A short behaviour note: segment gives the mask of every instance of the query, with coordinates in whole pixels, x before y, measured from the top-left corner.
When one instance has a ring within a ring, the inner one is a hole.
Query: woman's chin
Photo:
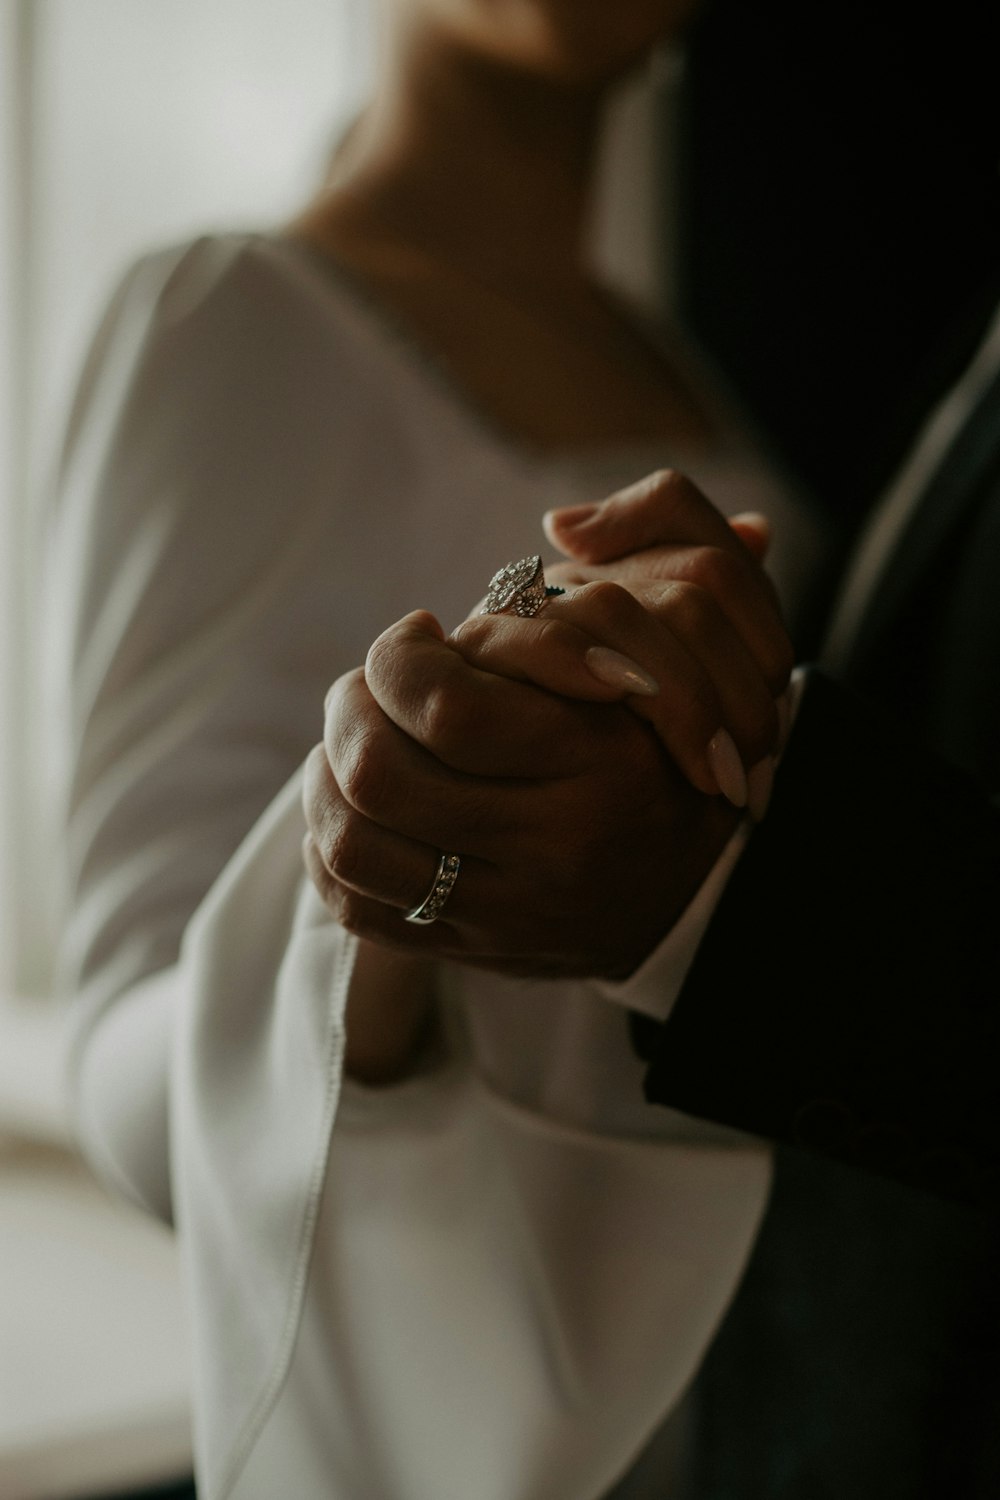
[[[466,43],[498,63],[503,62],[536,77],[568,86],[591,87],[609,84],[641,64],[659,44],[679,37],[701,0],[422,0],[447,18],[451,27]]]

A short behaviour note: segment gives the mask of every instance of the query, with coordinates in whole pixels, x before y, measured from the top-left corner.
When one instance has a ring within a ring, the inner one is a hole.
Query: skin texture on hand
[[[418,613],[384,634],[365,670],[338,679],[328,701],[325,739],[306,762],[305,802],[310,831],[327,875],[321,894],[344,926],[366,938],[402,950],[524,974],[625,976],[633,970],[675,920],[740,817],[724,799],[695,791],[672,764],[650,728],[620,704],[588,704],[557,698],[530,685],[498,677],[481,716],[473,693],[456,694],[453,676],[480,677],[441,636],[432,617]],[[402,915],[427,893],[441,850],[461,854],[462,872],[441,918],[429,928],[406,924]]]
[[[557,520],[552,531],[579,554],[560,574],[577,591],[529,620],[510,615],[472,617],[448,640],[433,616],[417,611],[386,631],[372,647],[364,668],[338,679],[327,698],[324,743],[313,750],[306,766],[307,866],[328,907],[342,924],[370,944],[421,960],[440,958],[519,975],[624,978],[652,951],[687,905],[738,823],[740,814],[720,793],[717,768],[705,749],[723,725],[747,767],[771,756],[781,735],[776,700],[786,685],[792,657],[772,590],[756,559],[767,541],[759,521],[746,521],[746,541],[681,476],[661,475],[608,502],[605,519]],[[409,925],[403,916],[428,893],[441,851],[460,855],[462,872],[440,918],[430,926]],[[386,984],[382,997],[391,1075],[420,1029],[422,1010],[410,1003],[394,1012]],[[626,663],[618,678],[587,666],[595,647]]]
[[[736,540],[760,563],[766,554],[771,533],[767,518],[753,512],[725,519],[686,476],[675,470],[658,470],[600,502],[551,510],[542,519],[547,537],[564,555],[584,564],[597,565],[620,561],[630,574],[649,550],[706,546],[740,554]],[[773,586],[762,573],[759,586],[776,603]]]
[[[570,597],[550,602],[541,621],[509,615],[468,619],[450,638],[471,664],[572,697],[596,698],[593,676],[616,687],[634,712],[649,720],[669,754],[695,787],[709,793],[723,792],[739,807],[749,802],[755,816],[767,802],[754,792],[768,789],[785,731],[785,691],[794,658],[772,584],[760,566],[771,535],[766,518],[751,513],[725,521],[690,481],[674,471],[659,471],[602,504],[549,514],[552,535],[564,533],[584,561],[550,568],[549,579],[567,587]]]
[[[725,607],[706,588],[683,577],[633,581],[626,587],[592,569],[564,565],[549,572],[570,590],[565,598],[552,600],[538,619],[510,615],[470,617],[449,639],[469,664],[499,676],[525,680],[567,697],[608,701],[625,699],[633,712],[648,721],[668,753],[695,787],[711,795],[722,790],[707,750],[721,729],[730,736],[747,768],[776,749],[780,728],[776,699],[787,683],[780,624],[755,641],[740,617],[742,574],[757,570],[719,553],[711,562]]]

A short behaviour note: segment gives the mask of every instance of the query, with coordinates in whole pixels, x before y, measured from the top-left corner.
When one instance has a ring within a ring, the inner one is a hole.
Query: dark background
[[[787,0],[709,0],[692,37],[683,108],[680,279],[682,313],[718,361],[793,473],[851,529],[883,486],[932,400],[945,389],[971,353],[1000,291],[1000,7],[991,0],[947,0],[928,23],[920,7],[877,0],[831,7]]]

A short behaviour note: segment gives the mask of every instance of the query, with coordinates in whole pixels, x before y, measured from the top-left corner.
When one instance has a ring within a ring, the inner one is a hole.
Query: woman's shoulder
[[[177,341],[203,338],[222,341],[221,352],[281,336],[300,338],[321,323],[324,340],[329,343],[331,326],[344,321],[335,285],[323,279],[305,255],[278,234],[231,232],[205,235],[141,254],[126,270],[109,306],[110,321],[129,321],[145,333],[168,334]]]
[[[178,363],[221,381],[230,391],[244,379],[266,380],[269,370],[282,388],[332,380],[349,393],[369,372],[380,386],[386,378],[386,350],[371,310],[335,273],[299,244],[279,234],[234,232],[209,234],[145,252],[128,264],[107,302],[91,345],[81,384],[85,390],[110,361],[117,366]]]
[[[168,557],[169,547],[241,554],[256,566],[274,546],[275,518],[280,511],[288,535],[322,512],[337,517],[356,487],[345,482],[369,462],[359,438],[362,414],[379,388],[377,373],[354,334],[335,316],[323,316],[322,289],[300,284],[296,261],[262,236],[218,234],[143,254],[124,273],[93,341],[77,385],[49,492],[52,521],[88,536],[107,556],[120,557],[128,544],[153,546],[151,527],[158,528],[157,556]]]
[[[81,372],[65,432],[64,455],[72,452],[83,429],[112,428],[118,441],[139,430],[148,438],[151,423],[165,443],[172,431],[190,452],[193,437],[215,449],[227,433],[236,452],[259,453],[276,432],[308,422],[326,432],[340,430],[381,379],[373,353],[352,313],[304,255],[275,235],[231,233],[208,235],[143,253],[125,269],[100,321]]]

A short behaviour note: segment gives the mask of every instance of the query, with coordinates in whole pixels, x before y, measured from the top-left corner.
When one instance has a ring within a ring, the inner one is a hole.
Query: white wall
[[[32,395],[43,426],[52,406],[51,375],[61,388],[96,309],[123,265],[140,249],[213,227],[266,224],[298,207],[320,175],[331,140],[364,90],[368,66],[364,0],[34,0],[35,28],[33,263],[35,366]]]
[[[41,810],[29,796],[41,750],[31,718],[30,617],[38,522],[69,395],[95,319],[124,266],[144,249],[210,228],[269,225],[298,207],[321,175],[330,144],[363,98],[371,72],[368,0],[0,0],[0,158],[6,157],[0,184],[0,337],[7,364],[0,366],[0,545],[6,565],[0,654],[7,659],[0,685],[2,837],[0,852],[0,988],[44,989],[51,943],[44,896],[52,888]]]
[[[24,614],[21,575],[23,505],[15,505],[15,495],[23,479],[25,449],[21,438],[25,425],[25,406],[22,398],[25,332],[21,278],[23,273],[22,228],[24,221],[21,126],[24,114],[19,86],[21,74],[21,42],[19,8],[10,0],[0,0],[0,987],[13,970],[19,899],[16,863],[12,856],[18,834],[15,798],[11,795],[20,767],[21,745],[13,705],[23,697],[22,678],[23,644],[19,628]]]

